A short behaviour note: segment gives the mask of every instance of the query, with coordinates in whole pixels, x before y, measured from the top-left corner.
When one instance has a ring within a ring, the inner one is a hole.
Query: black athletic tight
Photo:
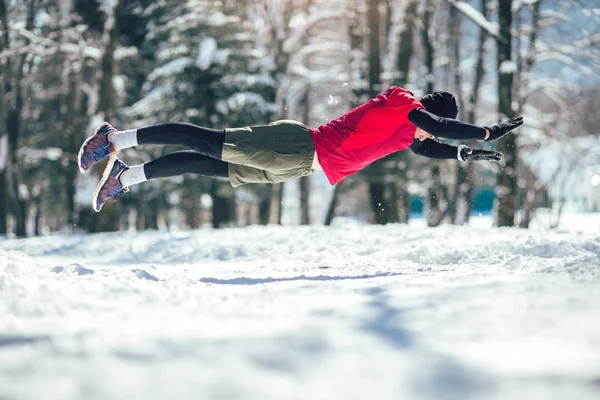
[[[193,151],[180,151],[165,155],[144,165],[144,172],[147,180],[182,175],[188,173],[198,174],[202,176],[228,178],[228,163],[223,161],[214,159],[203,155]]]
[[[144,170],[147,180],[175,176],[189,173],[199,174],[204,176],[228,178],[228,163],[221,161],[225,135],[224,130],[216,130],[185,123],[168,123],[144,128],[137,129],[137,138],[138,144],[183,145],[195,151],[174,152],[159,158],[144,165]]]

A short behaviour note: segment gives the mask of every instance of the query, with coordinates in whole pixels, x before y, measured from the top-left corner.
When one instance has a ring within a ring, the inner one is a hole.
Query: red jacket
[[[408,119],[408,113],[416,108],[424,108],[420,101],[408,90],[393,86],[383,93],[366,103],[353,109],[341,117],[311,131],[319,162],[323,169],[329,181],[333,185],[364,168],[376,160],[394,152],[407,149],[413,143],[416,127]]]

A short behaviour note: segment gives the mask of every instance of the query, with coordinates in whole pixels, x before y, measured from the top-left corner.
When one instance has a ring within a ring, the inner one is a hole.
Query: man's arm
[[[439,159],[459,159],[459,147],[455,146],[445,143],[437,141],[433,139],[426,139],[423,141],[415,140],[409,148],[416,154],[430,158]]]
[[[503,123],[487,128],[466,123],[453,119],[440,117],[421,108],[417,108],[412,110],[408,115],[409,121],[423,130],[435,136],[449,139],[460,140],[474,139],[483,140],[495,140],[499,138],[522,125],[523,121],[522,117],[513,118]]]
[[[503,157],[502,153],[495,151],[490,151],[479,149],[474,149],[465,145],[455,146],[432,139],[425,139],[423,142],[415,140],[410,147],[412,151],[416,154],[430,158],[439,159],[457,159],[461,161],[498,161]]]

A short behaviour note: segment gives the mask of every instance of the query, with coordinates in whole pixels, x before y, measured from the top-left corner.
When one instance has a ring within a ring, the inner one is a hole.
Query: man
[[[381,94],[337,119],[315,129],[296,121],[280,120],[267,125],[218,130],[180,123],[171,123],[130,130],[118,131],[109,124],[104,122],[82,145],[78,158],[80,170],[85,173],[97,162],[113,153],[94,194],[93,207],[98,212],[110,198],[118,198],[128,191],[128,187],[149,180],[191,173],[228,179],[233,187],[249,183],[275,183],[306,176],[321,168],[332,185],[357,172],[378,159],[394,152],[410,148],[415,154],[438,159],[457,159],[463,161],[499,161],[503,155],[499,152],[474,149],[464,145],[454,146],[434,140],[433,138],[495,140],[523,124],[522,116],[491,127],[480,127],[455,120],[458,110],[454,96],[446,92],[436,92],[419,99],[406,89],[393,86]],[[129,167],[115,156],[118,150],[145,144],[182,145],[193,150],[171,153],[145,164]]]

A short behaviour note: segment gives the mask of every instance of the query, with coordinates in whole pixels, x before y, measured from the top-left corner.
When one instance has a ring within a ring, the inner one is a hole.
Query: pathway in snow
[[[600,235],[596,233],[543,233],[514,229],[483,229],[447,226],[435,229],[400,226],[360,226],[352,227],[262,227],[170,233],[137,233],[65,236],[0,241],[0,399],[401,399],[597,399],[600,395]]]

